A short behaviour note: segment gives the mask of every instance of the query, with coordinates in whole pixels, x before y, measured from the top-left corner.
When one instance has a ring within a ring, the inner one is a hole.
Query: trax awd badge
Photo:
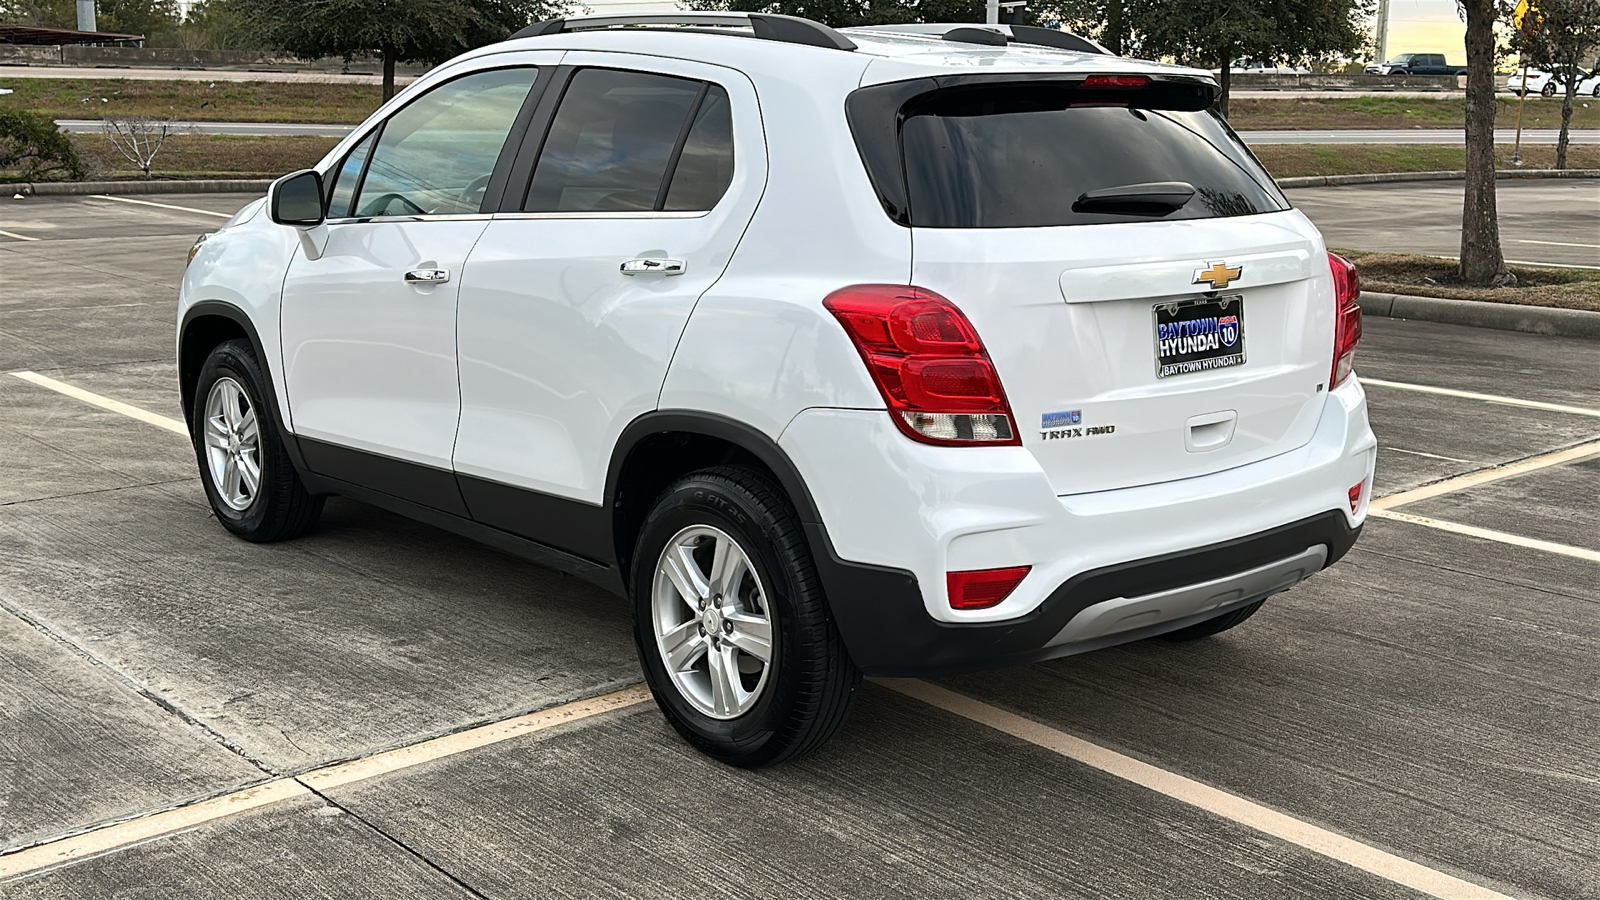
[[[1208,263],[1209,268],[1195,270],[1193,284],[1210,284],[1213,290],[1220,290],[1225,288],[1234,281],[1242,277],[1242,266],[1229,268],[1223,260]]]
[[[1079,427],[1082,423],[1082,410],[1077,410],[1044,413],[1041,418],[1041,440],[1050,440],[1078,438],[1114,433],[1116,425],[1108,425]]]

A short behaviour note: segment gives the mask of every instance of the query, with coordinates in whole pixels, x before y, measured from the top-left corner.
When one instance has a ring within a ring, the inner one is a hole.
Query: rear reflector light
[[[1149,86],[1151,79],[1144,75],[1089,75],[1082,84],[1082,89],[1137,89]]]
[[[1330,388],[1340,386],[1353,372],[1353,355],[1362,335],[1362,312],[1358,304],[1360,293],[1359,278],[1354,264],[1330,252],[1328,258],[1333,278],[1336,315],[1333,364],[1330,376]]]
[[[1011,412],[998,375],[975,329],[956,306],[936,293],[920,288],[896,285],[857,285],[830,293],[823,305],[838,319],[857,348],[897,427],[911,438],[925,443],[949,445],[1018,445]]]
[[[1014,567],[978,570],[954,571],[946,573],[949,604],[952,608],[962,610],[975,610],[991,608],[1004,600],[1031,570],[1031,566]]]
[[[1363,481],[1349,489],[1348,496],[1352,515],[1360,515],[1363,497],[1367,481],[1364,478]]]

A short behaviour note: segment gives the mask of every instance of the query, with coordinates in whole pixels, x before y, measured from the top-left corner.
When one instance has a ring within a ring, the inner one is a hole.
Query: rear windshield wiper
[[[1157,216],[1165,215],[1183,207],[1195,194],[1195,188],[1187,182],[1149,182],[1099,189],[1081,194],[1072,206],[1073,212],[1102,212]]]

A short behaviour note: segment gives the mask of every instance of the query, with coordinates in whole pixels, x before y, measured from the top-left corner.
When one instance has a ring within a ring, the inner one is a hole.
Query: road
[[[1285,191],[1291,201],[1318,225],[1330,247],[1454,256],[1459,253],[1464,182],[1443,181],[1308,188]],[[1558,265],[1600,269],[1600,179],[1501,181],[1497,183],[1497,203],[1503,252],[1509,261],[1537,265]]]
[[[343,74],[327,72],[286,72],[112,67],[0,66],[0,87],[8,79],[100,79],[256,82],[382,84],[380,73]],[[409,83],[413,76],[397,76],[396,84]]]
[[[0,894],[11,900],[121,896],[287,898],[612,896],[1214,898],[1597,897],[1600,733],[1600,514],[1592,500],[1600,486],[1600,454],[1600,343],[1372,318],[1357,359],[1381,442],[1377,488],[1387,506],[1343,563],[1272,601],[1246,626],[1197,644],[1144,643],[1059,661],[920,683],[867,682],[846,729],[821,754],[765,772],[732,771],[690,752],[640,694],[626,605],[566,577],[357,503],[334,499],[316,533],[286,544],[252,545],[228,537],[209,516],[183,429],[171,358],[175,289],[190,242],[249,197],[169,195],[126,202],[92,197],[0,199],[0,238],[0,267],[15,274],[0,294],[0,652],[0,849],[37,847],[0,856]],[[1516,478],[1492,467],[1527,459]],[[1430,499],[1400,492],[1437,483]]]

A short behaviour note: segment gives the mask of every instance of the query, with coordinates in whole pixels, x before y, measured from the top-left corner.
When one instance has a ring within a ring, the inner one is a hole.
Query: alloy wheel
[[[731,720],[749,711],[759,701],[773,664],[773,623],[765,589],[745,550],[730,535],[713,527],[697,525],[680,530],[665,546],[658,561],[652,588],[652,616],[657,644],[664,668],[678,691],[698,711],[714,719]]]
[[[234,378],[223,376],[212,385],[206,400],[203,427],[206,457],[213,487],[226,506],[234,511],[243,512],[253,504],[259,491],[262,470],[259,440],[259,424],[257,412],[243,388]]]

